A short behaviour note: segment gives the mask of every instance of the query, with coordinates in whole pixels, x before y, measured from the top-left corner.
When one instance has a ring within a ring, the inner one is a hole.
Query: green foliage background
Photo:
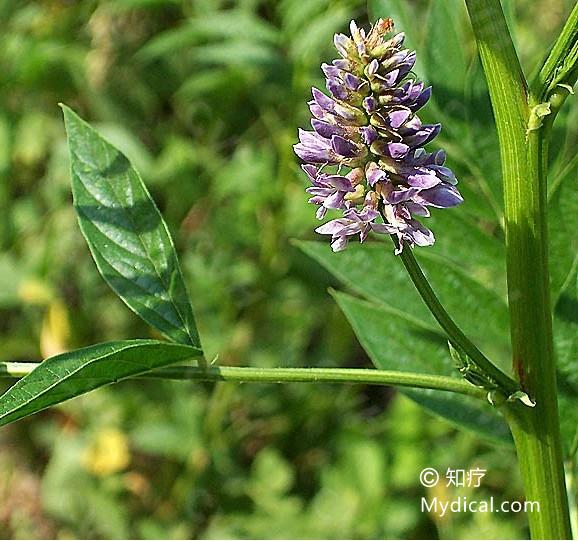
[[[0,11],[0,359],[37,360],[70,348],[107,340],[159,337],[129,312],[100,279],[80,233],[71,204],[69,166],[59,102],[70,104],[125,153],[140,171],[174,235],[207,355],[222,364],[266,366],[372,366],[327,289],[340,283],[292,244],[291,239],[313,239],[316,220],[303,192],[305,181],[292,152],[297,126],[305,126],[310,85],[323,85],[318,64],[334,57],[332,34],[345,29],[351,17],[367,25],[369,9],[363,0],[114,0],[26,2],[3,0]],[[477,434],[459,431],[390,389],[311,385],[250,385],[133,381],[105,388],[0,431],[0,535],[6,538],[231,538],[497,538],[527,537],[523,515],[455,514],[441,518],[420,513],[421,496],[521,499],[521,488],[512,449],[487,443]],[[435,99],[425,116],[445,122],[439,145],[446,148],[467,201],[460,216],[486,229],[489,238],[500,239],[501,203],[498,154],[487,94],[462,6],[458,0],[376,0],[369,6],[381,15],[392,14],[421,59],[416,70],[434,85]],[[512,0],[505,3],[525,68],[536,65],[568,12],[569,0]],[[467,238],[457,222],[442,218],[437,220],[438,252],[474,268],[476,279],[504,291],[504,269],[484,255],[496,244]],[[561,189],[552,196],[557,212],[551,228],[576,231],[565,217],[578,215],[566,202],[575,190],[576,162],[568,171],[560,164],[575,152],[577,110],[573,104],[559,119],[551,174]],[[417,479],[422,468],[487,468],[481,489],[457,489],[443,485],[426,492]],[[565,244],[556,251],[553,285],[560,294],[559,312],[573,314],[572,298],[564,295],[577,246]],[[480,317],[474,324],[483,338],[497,331]],[[396,341],[395,324],[386,339]],[[572,327],[566,343],[572,352]]]

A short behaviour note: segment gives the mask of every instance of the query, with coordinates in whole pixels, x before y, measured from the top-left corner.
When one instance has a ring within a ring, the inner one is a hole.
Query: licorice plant
[[[68,107],[63,107],[70,152],[74,205],[83,234],[102,277],[129,307],[168,340],[131,340],[102,343],[53,357],[40,363],[1,363],[3,376],[22,378],[0,398],[0,425],[4,425],[104,385],[133,376],[208,381],[303,382],[359,383],[397,386],[450,420],[458,415],[483,433],[490,424],[507,420],[517,452],[527,500],[540,502],[539,510],[527,513],[534,539],[571,539],[569,500],[565,479],[552,330],[552,312],[549,288],[547,216],[547,172],[549,141],[556,116],[578,79],[578,3],[532,82],[528,83],[519,62],[499,0],[465,0],[488,85],[501,151],[512,364],[510,369],[483,352],[445,310],[413,254],[434,244],[434,234],[426,225],[430,213],[449,212],[464,201],[443,149],[430,148],[442,125],[422,123],[420,116],[433,91],[413,73],[417,53],[405,46],[405,36],[390,18],[379,19],[366,31],[351,21],[350,35],[336,34],[334,42],[339,58],[321,65],[328,91],[313,87],[310,108],[312,130],[299,130],[299,142],[293,147],[310,184],[306,189],[322,223],[315,231],[330,238],[332,252],[318,243],[301,243],[301,248],[369,299],[396,296],[393,266],[366,265],[392,250],[447,340],[453,372],[412,371],[401,363],[383,366],[372,328],[381,317],[397,317],[394,313],[338,292],[334,295],[378,369],[222,367],[204,357],[188,294],[170,234],[143,182],[128,160]],[[405,342],[395,335],[386,337],[388,346],[403,352]],[[436,397],[449,394],[452,407],[445,411]],[[577,455],[577,439],[568,453]],[[486,414],[490,420],[488,426],[479,420]],[[434,231],[440,239],[445,231]]]

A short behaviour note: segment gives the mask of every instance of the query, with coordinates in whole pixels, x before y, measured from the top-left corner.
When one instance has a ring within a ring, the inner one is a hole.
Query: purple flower
[[[305,190],[314,197],[309,198],[309,202],[320,206],[317,212],[317,218],[322,219],[325,215],[328,209],[345,209],[345,196],[349,193],[356,192],[351,179],[353,175],[349,174],[350,178],[337,175],[328,175],[319,172],[318,168],[312,165],[301,166],[311,180],[312,186]]]
[[[351,208],[344,212],[343,218],[335,219],[317,228],[315,231],[321,234],[332,235],[331,248],[336,252],[345,249],[348,241],[348,237],[359,234],[361,243],[365,240],[370,231],[374,231],[378,233],[388,233],[392,234],[396,233],[396,229],[388,224],[378,223],[375,221],[381,214],[367,205],[360,211],[355,208]]]
[[[333,251],[339,251],[346,247],[349,237],[358,235],[362,243],[370,232],[395,235],[399,241],[398,254],[405,245],[429,246],[435,242],[433,233],[415,218],[430,216],[430,208],[450,208],[464,201],[456,187],[457,181],[451,170],[445,166],[445,154],[442,150],[427,152],[424,147],[440,133],[441,124],[423,124],[417,114],[430,98],[432,90],[410,73],[416,60],[416,52],[403,47],[404,33],[394,33],[392,19],[380,19],[367,33],[352,21],[350,25],[350,37],[340,33],[335,36],[334,43],[341,58],[322,64],[328,95],[316,88],[312,89],[312,100],[308,103],[312,114],[312,131],[299,130],[299,143],[294,146],[295,153],[306,163],[302,166],[311,181],[309,202],[318,205],[317,217],[322,220],[329,210],[342,211],[342,217],[334,219],[316,229],[318,233],[331,235]]]

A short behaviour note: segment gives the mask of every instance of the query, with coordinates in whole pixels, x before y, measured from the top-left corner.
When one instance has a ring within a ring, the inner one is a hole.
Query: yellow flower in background
[[[82,463],[85,468],[94,475],[104,477],[118,472],[123,470],[129,465],[131,457],[129,449],[128,440],[125,434],[118,430],[113,428],[108,428],[99,432],[96,437],[86,450],[82,458]]]
[[[69,349],[69,345],[71,332],[68,311],[66,306],[60,299],[55,299],[50,304],[43,320],[40,338],[40,348],[43,358],[48,358],[65,352]]]

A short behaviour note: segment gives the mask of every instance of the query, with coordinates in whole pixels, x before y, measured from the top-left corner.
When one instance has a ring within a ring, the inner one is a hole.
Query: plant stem
[[[552,101],[552,110],[551,117],[554,117],[569,93],[569,89],[561,87],[560,85],[574,86],[578,75],[578,1],[569,16],[561,32],[544,63],[532,84],[531,91],[538,102]]]
[[[499,137],[504,187],[508,289],[514,369],[524,389],[536,402],[535,408],[524,408],[519,404],[506,404],[503,410],[512,430],[522,473],[527,500],[539,502],[540,510],[529,513],[530,530],[534,539],[569,539],[571,535],[568,504],[566,496],[557,403],[556,373],[553,352],[548,263],[546,177],[547,153],[544,130],[539,127],[528,132],[531,110],[539,101],[527,98],[526,83],[506,23],[499,0],[466,0],[467,5],[487,80]]]
[[[149,372],[135,377],[158,378],[184,380],[274,383],[306,382],[317,383],[340,383],[382,385],[432,389],[457,393],[484,399],[487,393],[485,390],[470,384],[462,379],[435,375],[370,369],[326,368],[258,368],[248,367],[214,366],[207,369],[189,366],[175,366]],[[0,377],[24,377],[41,363],[32,363],[1,362],[0,367]]]
[[[528,515],[532,539],[572,539],[569,508],[563,467],[561,451],[559,453],[548,421],[542,422],[541,417],[546,417],[549,413],[537,403],[536,408],[531,409],[518,405],[507,404],[502,410],[513,436],[525,489],[525,500],[539,502],[539,511],[532,510]]]
[[[463,351],[482,371],[496,382],[507,397],[511,396],[520,389],[519,384],[503,372],[488,359],[465,335],[446,311],[438,299],[410,249],[406,247],[400,254],[403,263],[421,297],[436,320],[447,334],[450,342],[457,349]]]

